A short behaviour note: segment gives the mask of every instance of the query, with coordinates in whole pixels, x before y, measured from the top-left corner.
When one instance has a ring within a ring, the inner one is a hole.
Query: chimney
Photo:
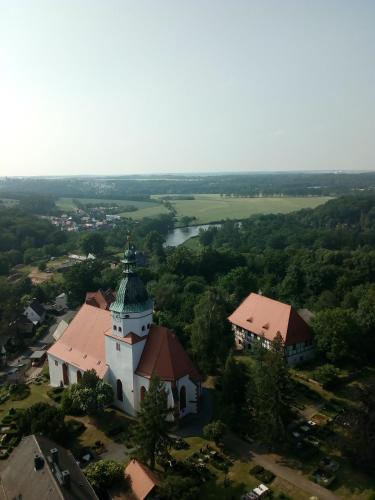
[[[44,466],[44,461],[43,457],[42,457],[37,454],[34,457],[34,467],[36,471],[39,470],[41,470]]]
[[[59,456],[58,449],[56,448],[54,448],[50,450],[50,454],[52,459],[52,461],[55,465],[59,465]]]
[[[62,476],[62,483],[65,487],[69,488],[71,483],[70,473],[69,470],[63,470],[61,474]]]

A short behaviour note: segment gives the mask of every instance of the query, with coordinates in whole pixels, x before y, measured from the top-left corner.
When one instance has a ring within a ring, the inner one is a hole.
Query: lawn
[[[29,396],[23,400],[17,401],[13,401],[9,399],[5,402],[0,405],[0,420],[11,408],[20,409],[25,409],[31,406],[36,403],[41,402],[45,402],[51,404],[55,404],[52,400],[47,394],[47,392],[50,387],[47,382],[44,382],[39,385],[33,384],[30,385],[31,392]]]
[[[286,213],[298,210],[304,208],[313,208],[328,201],[330,197],[290,197],[248,198],[231,198],[222,197],[218,194],[200,194],[194,196],[195,200],[175,200],[171,201],[172,205],[176,208],[178,218],[185,216],[196,217],[196,224],[202,224],[230,219],[238,220],[247,218],[255,214],[280,213]]]

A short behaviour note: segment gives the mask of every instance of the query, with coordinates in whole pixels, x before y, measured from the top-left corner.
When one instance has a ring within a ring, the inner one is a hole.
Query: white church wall
[[[67,367],[68,378],[69,380],[69,385],[79,382],[78,381],[77,375],[79,371],[83,376],[84,370],[81,369],[63,361],[56,357],[48,354],[48,358],[50,381],[50,386],[57,387],[64,383],[63,370],[63,364],[65,363]]]
[[[188,375],[186,375],[178,380],[176,385],[179,393],[179,406],[180,404],[180,395],[181,389],[184,385],[186,392],[186,408],[180,412],[180,418],[190,413],[196,413],[197,409],[196,399],[197,393],[197,388],[195,384],[191,380]]]
[[[148,334],[150,327],[152,323],[153,312],[151,308],[151,310],[145,311],[141,313],[136,313],[122,314],[112,313],[112,319],[114,330],[114,334],[124,337],[131,332],[135,333],[140,336],[144,336]]]
[[[134,363],[134,358],[139,358],[143,349],[145,342],[141,342],[131,345],[120,338],[118,339],[107,335],[105,340],[106,352],[106,361],[109,366],[108,375],[108,381],[113,387],[115,395],[114,405],[131,415],[135,415],[134,394],[134,373],[136,366]],[[117,380],[120,380],[122,384],[122,394],[123,400],[118,399],[117,388]]]
[[[49,354],[48,355],[48,362],[49,368],[50,384],[51,386],[56,387],[60,386],[60,382],[62,379],[62,366],[63,362],[60,360]],[[57,367],[56,365],[57,362]]]

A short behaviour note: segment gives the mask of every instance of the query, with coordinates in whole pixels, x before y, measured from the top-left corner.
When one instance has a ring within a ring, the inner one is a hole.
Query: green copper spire
[[[120,282],[119,286],[116,293],[116,300],[111,304],[110,309],[112,312],[119,313],[142,312],[153,308],[153,301],[149,298],[148,293],[142,281],[136,273],[136,254],[134,246],[130,244],[130,238],[128,238],[128,246],[124,253],[124,257],[122,260],[124,277]]]

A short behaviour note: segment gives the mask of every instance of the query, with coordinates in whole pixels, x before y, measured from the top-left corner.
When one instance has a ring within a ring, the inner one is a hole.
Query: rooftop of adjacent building
[[[21,498],[32,500],[54,500],[59,499],[74,500],[81,499],[94,500],[98,498],[70,452],[44,436],[31,435],[24,438],[12,453],[7,462],[3,464],[0,476],[0,497],[9,500]]]
[[[231,323],[264,338],[268,340],[273,341],[277,335],[281,335],[283,341],[286,346],[310,340],[312,335],[309,327],[303,318],[296,312],[292,306],[256,293],[251,293],[228,318]]]

